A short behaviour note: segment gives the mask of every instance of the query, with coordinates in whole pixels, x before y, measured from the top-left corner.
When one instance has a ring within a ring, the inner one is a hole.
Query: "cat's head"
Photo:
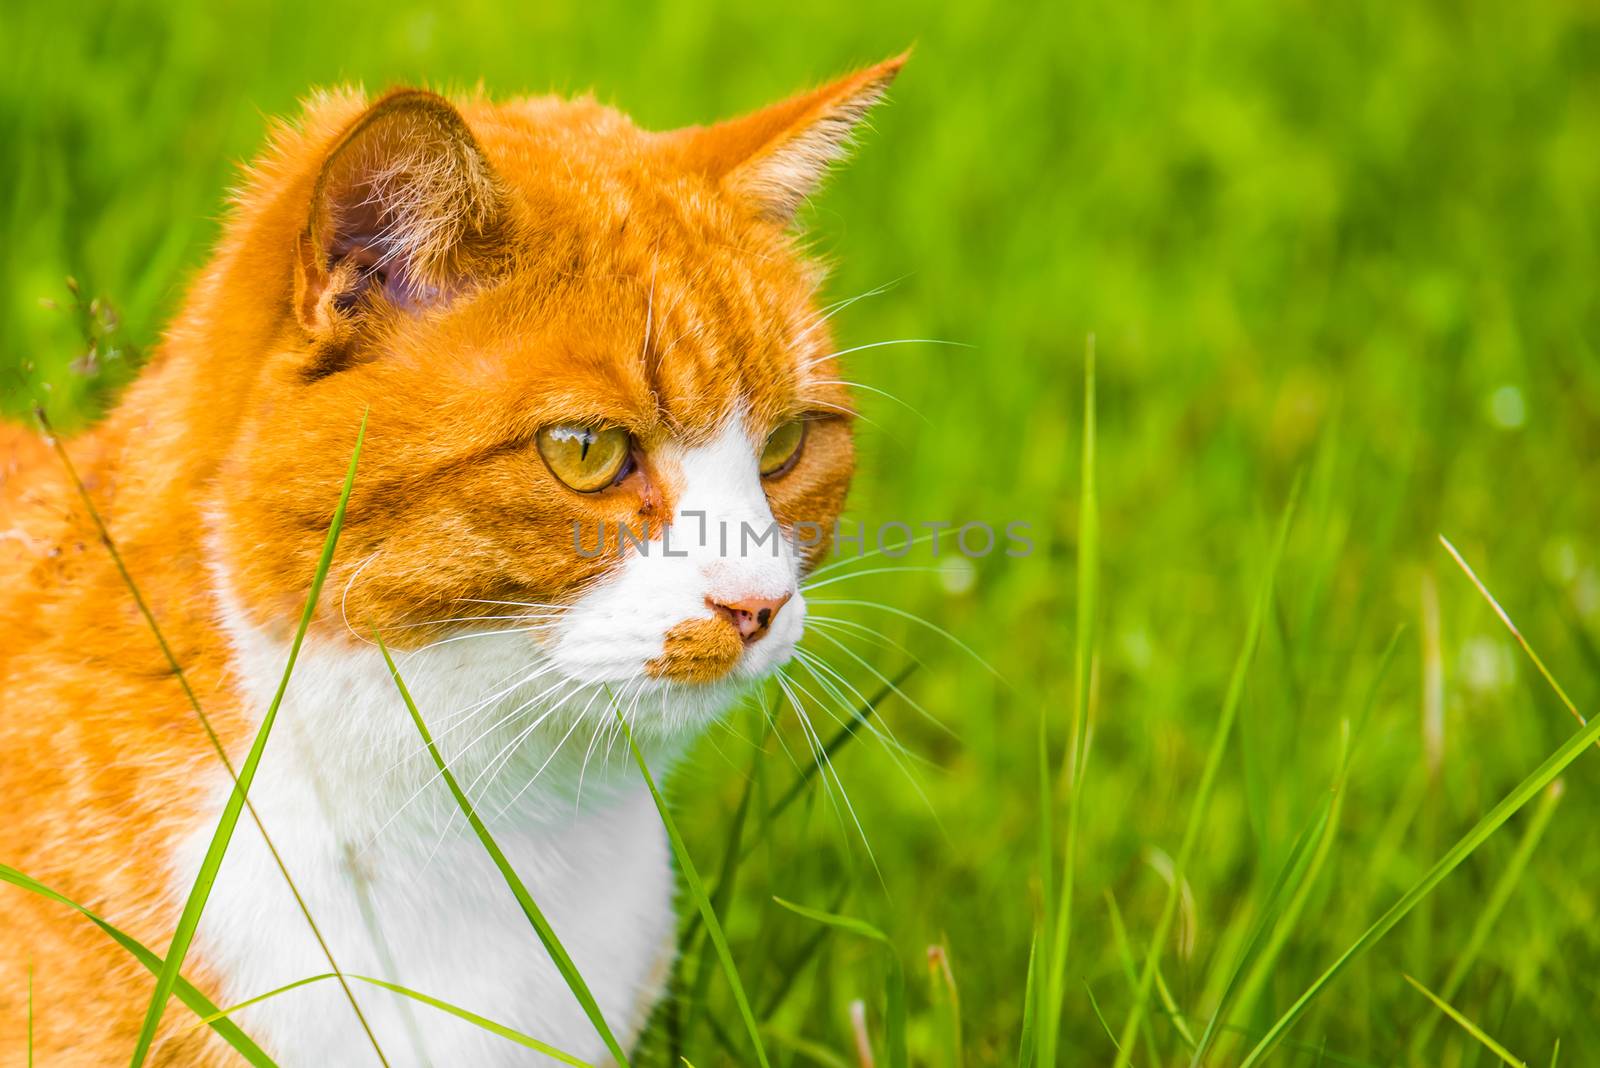
[[[589,101],[461,99],[401,90],[370,103],[355,94],[321,98],[253,178],[221,272],[207,283],[231,299],[275,308],[266,320],[236,308],[240,332],[263,352],[223,465],[212,531],[230,595],[253,626],[282,635],[292,628],[363,417],[368,425],[351,503],[318,625],[326,639],[360,643],[377,628],[393,646],[413,649],[466,630],[506,629],[562,678],[701,698],[772,670],[791,655],[805,619],[801,577],[825,551],[852,473],[851,407],[817,290],[821,272],[800,253],[791,219],[899,69],[903,56],[734,121],[664,133],[643,132],[618,112]]]

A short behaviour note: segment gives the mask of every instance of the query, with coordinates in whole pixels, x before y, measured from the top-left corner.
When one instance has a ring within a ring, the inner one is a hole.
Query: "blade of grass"
[[[1439,540],[1449,554],[1465,573],[1518,643],[1563,704],[1582,726],[1586,722],[1585,718],[1514,623],[1506,611],[1493,596],[1452,543],[1441,534]]]
[[[1099,526],[1096,480],[1096,417],[1095,336],[1090,333],[1086,342],[1084,373],[1084,403],[1078,536],[1074,669],[1074,714],[1071,741],[1062,766],[1068,782],[1066,841],[1061,862],[1060,895],[1054,913],[1054,944],[1049,954],[1049,968],[1045,998],[1046,1017],[1041,1021],[1042,1064],[1048,1068],[1055,1063],[1070,941],[1079,822],[1086,764],[1091,672],[1098,606]],[[1048,865],[1052,858],[1053,842],[1044,844],[1041,860]],[[1046,800],[1053,805],[1053,793]]]
[[[589,1063],[524,1033],[438,998],[382,979],[346,972],[348,978],[357,980],[408,998],[456,1017],[493,1034],[577,1068],[593,1068]],[[204,1016],[199,1024],[208,1024],[230,1016],[244,1009],[290,991],[318,982],[339,977],[333,973],[325,973],[301,979]]]
[[[1551,820],[1563,793],[1563,780],[1557,779],[1545,789],[1513,854],[1504,867],[1496,881],[1440,991],[1440,997],[1448,1001],[1455,996],[1504,908],[1518,887],[1529,862]],[[1436,1027],[1438,1016],[1430,1016],[1414,1035],[1410,1046],[1414,1061],[1418,1059]]]
[[[660,815],[686,882],[699,909],[708,935],[720,960],[759,1062],[763,1068],[770,1068],[760,1033],[719,922],[712,908],[699,874],[671,816],[669,809],[649,771],[647,764],[615,699],[608,691],[611,706]]]
[[[163,961],[154,952],[89,909],[13,868],[0,863],[0,880],[71,908],[91,921],[153,974],[159,974]],[[276,1068],[275,1062],[231,1021],[222,1020],[212,1024],[212,1028],[249,1063],[257,1068]],[[174,992],[185,1005],[198,1014],[203,1015],[216,1010],[216,1006],[181,975],[175,984]]]
[[[1103,897],[1106,903],[1113,941],[1130,993],[1136,992],[1138,984],[1138,966],[1120,909],[1111,888],[1103,889]],[[1160,1064],[1160,1059],[1153,1026],[1148,1018],[1142,1023],[1141,1032],[1145,1042],[1147,1056],[1151,1064]],[[1115,1046],[1116,1038],[1113,1032],[1110,1036]]]
[[[945,1035],[946,1063],[954,1068],[964,1068],[964,1048],[959,990],[953,973],[948,946],[942,942],[928,948],[928,962],[933,1002],[943,1025],[940,1029]]]
[[[804,967],[808,965],[832,932],[831,928],[819,926],[810,938],[805,941],[791,958],[783,963],[778,970],[778,979],[770,989],[758,1012],[763,1021],[769,1021],[789,992]],[[843,905],[851,889],[846,882],[837,889],[830,911],[836,911]]]
[[[1037,1024],[1037,1006],[1038,994],[1036,980],[1037,951],[1040,933],[1037,928],[1031,940],[1024,990],[1023,1017],[1019,1038],[1017,1068],[1029,1068],[1036,1064],[1035,1036]]]
[[[380,633],[374,627],[373,636],[406,708],[442,778],[471,827],[502,876],[561,975],[618,1065],[627,1068],[628,1060],[587,985],[548,921],[480,818],[442,756],[395,664]]]
[[[769,826],[801,796],[818,773],[818,768],[828,765],[841,749],[855,737],[860,728],[867,723],[889,696],[900,691],[900,687],[920,666],[914,662],[907,665],[854,711],[850,719],[823,746],[820,758],[802,766],[795,779],[778,799],[769,805],[763,818],[763,824]],[[757,846],[759,839],[753,838],[748,843],[740,842],[737,859],[731,870],[726,857],[722,874],[712,892],[713,903],[720,902],[724,893],[724,881]],[[702,918],[698,911],[685,923],[679,938],[679,950],[681,955],[701,931]]]
[[[1084,980],[1085,991],[1088,996],[1092,1010],[1102,1029],[1115,1048],[1120,1052],[1117,1036],[1113,1031],[1101,1011],[1088,980]]]
[[[775,895],[772,900],[781,907],[814,922],[826,925],[876,942],[887,947],[893,946],[887,936],[875,926],[860,919],[799,904]]]
[[[743,832],[754,794],[754,786],[767,739],[764,733],[761,746],[752,754],[752,764],[733,818],[728,829],[721,868],[711,894],[712,908],[720,913],[727,909],[742,858]],[[698,958],[688,1000],[688,1015],[683,1024],[683,1034],[691,1034],[706,1000],[711,976],[711,962],[708,955],[701,953]],[[704,929],[697,922],[692,927],[687,925],[679,944],[680,957],[689,949],[695,935]]]
[[[1251,1068],[1270,1052],[1304,1013],[1310,1004],[1345,968],[1386,934],[1459,865],[1508,820],[1554,780],[1600,737],[1600,719],[1592,719],[1520,783],[1456,843],[1393,905],[1381,916],[1306,989],[1264,1035],[1238,1068]]]
[[[889,1068],[905,1068],[907,1061],[904,974],[891,942],[882,931],[865,921],[852,917],[805,906],[774,896],[773,901],[781,907],[814,922],[853,934],[878,943],[884,950],[889,962],[889,982],[886,994],[886,1026]]]
[[[1256,920],[1235,964],[1224,990],[1190,1059],[1190,1068],[1199,1068],[1203,1058],[1226,1024],[1247,969],[1257,958],[1264,945],[1267,934],[1273,927],[1287,902],[1290,888],[1298,883],[1302,872],[1309,864],[1314,844],[1320,839],[1331,809],[1331,797],[1322,803],[1302,830],[1267,894],[1266,903]]]
[[[203,709],[184,669],[171,648],[125,562],[66,449],[55,433],[43,409],[35,405],[35,419],[63,466],[115,567],[200,723],[209,742],[234,785],[238,787],[238,775],[220,739]],[[336,975],[340,974],[339,966],[257,811],[246,793],[245,805],[274,862],[329,966]],[[340,977],[340,987],[382,1065],[387,1068],[388,1062],[348,984]]]
[[[157,981],[131,1060],[132,1068],[141,1068],[149,1053],[155,1034],[224,857],[280,707],[335,552],[355,478],[367,421],[364,413],[339,498],[277,691],[268,707],[248,755],[239,772],[204,859],[189,894]]]
[[[1030,1006],[1035,1012],[1034,1027],[1030,1033],[1033,1043],[1031,1062],[1042,1068],[1054,1068],[1054,1031],[1059,1009],[1052,1010],[1050,978],[1055,973],[1051,963],[1055,925],[1054,856],[1054,825],[1055,795],[1050,763],[1049,736],[1050,709],[1048,703],[1040,702],[1037,720],[1037,782],[1039,813],[1039,832],[1037,845],[1042,915],[1039,920],[1045,935],[1042,951],[1037,936],[1030,954],[1030,982],[1037,1004],[1030,998]],[[1044,973],[1043,981],[1035,985],[1033,968],[1037,962]]]
[[[1409,975],[1403,975],[1404,980],[1427,997],[1437,1007],[1458,1024],[1483,1046],[1491,1051],[1506,1064],[1518,1068],[1526,1068],[1525,1062],[1515,1057],[1500,1044],[1469,1019],[1440,997]]]
[[[1293,877],[1292,890],[1281,912],[1262,932],[1265,942],[1257,958],[1249,962],[1241,983],[1235,991],[1230,980],[1230,990],[1237,999],[1236,1006],[1228,1010],[1248,1017],[1306,907],[1330,854],[1340,826],[1354,755],[1375,706],[1402,632],[1397,628],[1386,645],[1369,682],[1354,731],[1345,720],[1341,730],[1340,755],[1332,788],[1321,809],[1314,848],[1304,869]],[[1234,1046],[1233,1041],[1224,1041],[1219,1052],[1221,1059],[1227,1061]],[[1226,992],[1218,1010],[1227,1006]],[[1192,1063],[1198,1067],[1198,1057]]]
[[[1244,642],[1235,664],[1204,767],[1199,787],[1174,864],[1173,876],[1146,957],[1131,1011],[1124,1026],[1115,1068],[1127,1068],[1133,1040],[1144,1014],[1160,956],[1177,912],[1180,890],[1185,881],[1189,862],[1197,845],[1215,783],[1225,752],[1267,611],[1272,601],[1273,589],[1298,498],[1300,480],[1298,475],[1282,514],[1258,594],[1250,617]]]
[[[802,1057],[826,1068],[852,1068],[849,1062],[839,1055],[821,1044],[774,1028],[764,1027],[763,1031],[768,1037]]]

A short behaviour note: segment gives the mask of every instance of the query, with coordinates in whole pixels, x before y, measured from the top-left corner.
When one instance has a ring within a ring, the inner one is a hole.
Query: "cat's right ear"
[[[382,304],[401,313],[417,313],[442,303],[491,274],[505,241],[506,209],[501,184],[459,112],[442,97],[420,90],[398,90],[380,99],[356,120],[327,154],[315,185],[309,218],[296,252],[295,307],[297,318],[318,347],[316,375],[330,373],[348,360],[363,318]]]
[[[759,216],[783,224],[790,224],[801,204],[816,190],[829,166],[844,156],[867,113],[880,101],[910,55],[906,52],[817,89],[734,119],[706,127],[692,127],[664,134],[663,142],[685,166],[710,178],[732,197],[752,207]]]

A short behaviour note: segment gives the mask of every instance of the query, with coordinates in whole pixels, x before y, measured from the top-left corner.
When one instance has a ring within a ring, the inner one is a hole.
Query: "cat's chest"
[[[241,818],[206,907],[193,951],[220,982],[217,1000],[234,1003],[330,970],[329,953],[343,972],[385,979],[459,1006],[592,1061],[602,1061],[604,1048],[496,868],[458,814],[442,783],[412,777],[398,785],[387,774],[396,752],[415,752],[415,737],[356,738],[334,724],[382,722],[395,711],[370,677],[370,664],[348,665],[314,654],[291,687],[251,790],[252,802],[306,905],[302,912],[248,812]],[[599,804],[544,807],[536,820],[513,813],[492,825],[497,841],[570,953],[614,1030],[622,1035],[642,1024],[673,929],[671,868],[659,817],[642,785],[614,792]],[[325,978],[242,1011],[238,1020],[282,1065],[378,1064],[371,1042],[337,981]],[[353,994],[390,1065],[525,1064],[528,1051],[440,1011],[352,979]],[[219,769],[206,785],[211,816],[187,833],[173,854],[170,897],[181,902],[203,857],[229,786]],[[307,922],[305,911],[315,920],[325,951]]]

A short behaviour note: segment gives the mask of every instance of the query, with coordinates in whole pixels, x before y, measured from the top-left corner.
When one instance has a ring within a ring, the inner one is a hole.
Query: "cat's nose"
[[[792,595],[786,593],[780,598],[748,598],[724,602],[708,597],[707,602],[714,611],[734,624],[746,645],[751,645],[765,635],[781,609]]]

